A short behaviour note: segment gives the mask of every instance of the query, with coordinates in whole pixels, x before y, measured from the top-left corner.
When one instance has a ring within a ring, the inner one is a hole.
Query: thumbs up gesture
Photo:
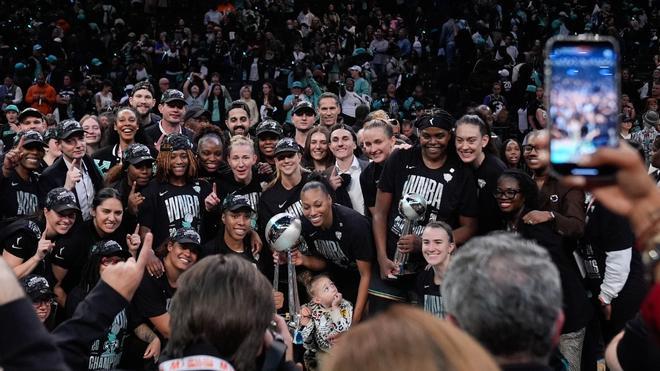
[[[71,168],[67,171],[65,183],[64,187],[69,190],[73,191],[77,182],[79,182],[82,178],[82,173],[80,169],[81,161],[80,159],[74,159]]]

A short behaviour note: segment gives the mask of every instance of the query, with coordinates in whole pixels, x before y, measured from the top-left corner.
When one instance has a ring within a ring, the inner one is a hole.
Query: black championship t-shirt
[[[269,247],[265,235],[265,228],[268,222],[274,215],[285,212],[304,220],[300,198],[300,192],[302,188],[307,181],[309,173],[303,171],[301,181],[290,190],[285,189],[279,181],[262,193],[259,200],[258,215],[258,232],[265,246]],[[263,254],[262,252],[260,262],[262,271],[269,279],[273,279],[274,271],[274,267],[271,254]],[[287,269],[286,265],[279,265],[279,291],[286,291],[287,279]],[[308,254],[309,249],[304,239],[300,239],[301,243],[297,246],[302,253]],[[297,267],[297,271],[303,271],[305,267]],[[300,290],[299,294],[304,295],[304,290]]]
[[[262,187],[261,182],[253,168],[253,176],[251,180],[248,184],[243,184],[236,181],[232,173],[216,178],[216,184],[218,196],[221,200],[225,199],[227,195],[232,194],[242,195],[246,196],[252,208],[258,213],[259,200],[262,192]]]
[[[306,218],[302,217],[303,236],[306,240],[312,254],[320,256],[327,260],[344,269],[353,271],[357,270],[356,260],[372,262],[374,251],[371,230],[371,225],[368,219],[354,210],[337,204],[332,204],[333,220],[332,226],[328,229],[318,228],[312,225]]]
[[[207,182],[200,180],[193,181],[181,186],[176,186],[166,182],[161,183],[154,179],[141,193],[145,196],[145,200],[140,207],[138,214],[138,221],[141,225],[150,229],[154,237],[153,246],[158,247],[168,237],[174,233],[177,229],[185,227],[194,229],[201,233],[202,215],[204,211],[204,200],[210,192],[210,186]]]
[[[459,227],[459,217],[477,217],[478,209],[476,183],[472,171],[456,159],[448,158],[440,169],[430,169],[424,164],[420,146],[406,150],[397,150],[385,162],[378,187],[383,192],[392,193],[392,201],[388,217],[388,256],[393,257],[396,249],[396,244],[401,235],[405,220],[404,216],[399,213],[398,208],[399,202],[403,195],[413,192],[423,196],[427,202],[426,216],[415,224],[413,228],[414,234],[420,236],[424,226],[430,221],[441,220],[455,228]],[[421,254],[415,254],[410,257],[415,257],[421,264]]]
[[[0,175],[0,226],[5,225],[1,221],[19,216],[29,216],[34,214],[38,209],[38,181],[39,175],[36,173],[31,173],[26,181],[19,177],[15,171],[12,171],[9,177],[5,178]]]
[[[52,252],[52,264],[67,270],[67,273],[62,282],[62,286],[66,293],[70,291],[79,283],[84,265],[88,261],[90,252],[93,245],[97,242],[103,240],[113,240],[121,245],[124,249],[128,250],[126,243],[126,233],[121,226],[111,234],[103,237],[100,236],[95,227],[93,219],[80,223],[76,223],[69,233],[60,239],[57,245]]]
[[[243,248],[242,252],[238,252],[231,249],[226,243],[224,239],[224,232],[220,232],[214,239],[206,243],[202,246],[202,250],[199,259],[209,256],[219,254],[227,255],[228,254],[234,254],[242,257],[254,264],[258,268],[258,262],[252,254],[249,235],[244,238],[243,243]]]
[[[491,154],[486,154],[485,158],[481,165],[475,171],[475,175],[477,183],[479,214],[479,234],[486,234],[489,232],[500,229],[502,224],[502,218],[498,204],[493,195],[497,185],[497,180],[506,168],[506,165],[498,158]]]
[[[435,273],[432,267],[428,267],[422,271],[421,271],[417,277],[416,286],[416,290],[418,298],[418,304],[427,312],[432,314],[437,317],[441,318],[445,318],[445,308],[441,294],[440,286],[434,283],[434,279]]]
[[[88,362],[88,370],[101,370],[116,369],[119,365],[124,348],[124,342],[128,334],[128,331],[133,329],[133,324],[129,322],[127,310],[123,308],[115,317],[111,325],[108,327],[103,335],[92,342],[90,349],[90,356]],[[66,306],[67,317],[71,318],[78,304],[84,300],[81,288],[77,285],[67,297]]]
[[[5,251],[25,261],[35,255],[38,243],[45,228],[45,221],[32,217],[17,220],[5,227],[0,232],[0,253]],[[43,276],[53,285],[54,281],[51,268],[52,252],[37,265],[31,273]],[[55,243],[55,249],[58,248],[60,237],[51,241]]]
[[[374,255],[374,250],[370,220],[352,209],[334,203],[332,207],[333,217],[333,225],[327,230],[313,226],[306,218],[302,217],[303,236],[309,248],[309,253],[321,257],[330,262],[328,269],[331,277],[346,299],[354,303],[357,297],[357,290],[359,285],[360,277],[357,267],[357,261],[372,262]]]
[[[383,167],[383,164],[378,164],[374,162],[370,162],[366,168],[361,172],[360,177],[360,183],[365,204],[366,212],[369,217],[371,215],[368,208],[375,206],[377,192],[377,188],[380,178]]]
[[[274,185],[263,192],[260,197],[258,209],[258,222],[260,234],[263,235],[263,230],[270,218],[277,214],[284,212],[303,219],[302,205],[300,199],[300,192],[307,180],[309,173],[303,171],[301,181],[295,186],[289,190],[283,187],[281,181],[276,182]]]
[[[169,311],[171,300],[176,290],[175,288],[171,287],[168,281],[167,275],[163,274],[159,277],[157,277],[145,274],[133,298],[132,305],[136,315],[145,321],[150,318],[162,315]]]

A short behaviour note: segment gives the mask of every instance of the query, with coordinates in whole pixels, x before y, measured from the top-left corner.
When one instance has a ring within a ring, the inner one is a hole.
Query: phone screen
[[[616,147],[618,143],[617,125],[619,112],[618,50],[611,42],[577,41],[555,41],[549,51],[547,64],[550,87],[548,111],[551,125],[551,138],[550,159],[554,169],[561,174],[567,174],[593,176],[603,175],[603,169],[592,169],[578,168],[575,164],[584,155],[591,154],[601,147],[608,146]]]

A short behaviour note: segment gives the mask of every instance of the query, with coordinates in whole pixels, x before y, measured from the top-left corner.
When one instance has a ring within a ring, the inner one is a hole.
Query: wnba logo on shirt
[[[37,211],[38,200],[37,196],[34,194],[21,191],[17,191],[16,196],[17,194],[17,215],[28,215],[32,214]]]
[[[297,202],[289,206],[285,211],[285,212],[298,217],[302,217],[303,215],[301,203],[300,201]]]
[[[416,175],[410,175],[404,184],[402,195],[409,193],[417,193],[426,199],[428,205],[433,207],[439,210],[441,202],[444,185],[436,181],[436,180]]]
[[[327,259],[332,261],[336,264],[347,269],[349,265],[348,259],[341,249],[336,241],[320,240],[315,240],[314,244],[319,253]]]
[[[166,207],[170,224],[182,219],[190,219],[199,215],[199,198],[192,195],[176,195],[165,200]]]

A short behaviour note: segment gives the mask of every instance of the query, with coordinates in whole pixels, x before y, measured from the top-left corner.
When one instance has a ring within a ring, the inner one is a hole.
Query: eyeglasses
[[[167,106],[171,108],[174,108],[183,109],[186,104],[181,102],[177,102],[179,101],[175,102],[170,102],[166,103]]]
[[[107,266],[110,265],[114,265],[121,262],[126,261],[123,258],[114,256],[115,257],[102,257],[101,260],[101,265]]]
[[[539,152],[539,148],[533,145],[524,145],[523,148],[523,152],[526,153],[530,153],[533,151]]]
[[[516,197],[520,192],[521,194],[521,190],[517,189],[509,189],[503,190],[498,188],[493,192],[493,196],[497,199],[512,199]]]
[[[282,161],[285,159],[293,158],[295,156],[296,152],[285,152],[287,153],[279,154],[276,156],[275,156],[278,161]]]
[[[36,307],[47,306],[51,306],[54,302],[54,300],[52,299],[45,299],[47,300],[42,299],[38,299],[35,301],[33,301],[33,306]]]

